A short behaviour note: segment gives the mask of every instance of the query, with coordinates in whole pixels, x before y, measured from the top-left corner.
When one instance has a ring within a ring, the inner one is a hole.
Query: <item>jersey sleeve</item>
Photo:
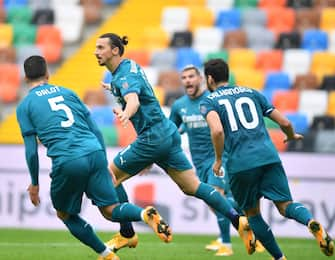
[[[178,127],[182,124],[182,120],[178,112],[178,104],[176,102],[172,105],[171,110],[171,112],[169,118],[172,122],[174,122],[177,127],[180,128]]]
[[[141,90],[142,82],[143,82],[141,76],[135,73],[129,73],[128,75],[121,77],[120,78],[118,81],[118,85],[120,88],[120,92],[123,97],[128,94],[131,93],[133,93],[140,94]]]
[[[30,119],[27,103],[26,102],[22,102],[17,108],[16,112],[17,120],[19,124],[21,132],[21,133],[23,137],[31,135],[36,135],[36,131]]]
[[[264,95],[257,91],[256,92],[257,98],[259,101],[261,108],[262,108],[263,116],[269,116],[270,113],[275,109],[273,105],[269,103],[267,99]]]
[[[216,111],[214,103],[210,98],[207,97],[203,99],[200,103],[200,112],[205,119],[207,115],[210,111]]]

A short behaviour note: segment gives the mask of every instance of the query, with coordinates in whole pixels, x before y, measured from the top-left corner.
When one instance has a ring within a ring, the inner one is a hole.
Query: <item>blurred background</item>
[[[94,54],[96,38],[107,31],[129,36],[129,43],[126,48],[125,56],[134,60],[142,66],[164,111],[168,116],[172,102],[184,93],[178,73],[185,65],[192,64],[201,67],[206,60],[219,57],[227,61],[231,68],[230,83],[254,88],[262,92],[275,106],[289,117],[298,132],[306,135],[304,140],[288,144],[283,144],[283,135],[277,125],[268,120],[266,122],[271,138],[281,153],[293,193],[297,200],[306,202],[329,230],[335,230],[335,204],[327,198],[335,196],[335,15],[335,0],[115,0],[0,0],[0,221],[0,226],[37,227],[61,227],[50,212],[32,210],[24,194],[30,178],[25,165],[23,142],[15,115],[15,108],[27,91],[23,78],[22,66],[24,59],[33,54],[44,55],[48,63],[51,75],[50,82],[72,88],[86,103],[104,136],[110,159],[121,149],[133,141],[136,135],[132,127],[122,128],[115,119],[111,109],[115,103],[110,93],[102,90],[99,81],[110,81],[111,74],[98,65]],[[149,175],[129,182],[129,196],[139,204],[155,203],[162,208],[179,231],[205,232],[215,232],[215,220],[200,202],[190,202],[161,173],[160,169],[154,167]],[[283,235],[304,236],[295,225],[282,229],[284,224],[269,205],[265,204],[267,218]],[[48,184],[49,161],[45,156],[45,150],[40,147],[42,180]],[[168,192],[159,195],[155,192],[160,186]],[[166,202],[166,196],[174,197],[173,202]],[[184,220],[194,219],[190,224],[183,221],[181,216],[186,216]],[[183,138],[183,145],[187,150],[187,139]],[[45,201],[49,200],[45,184]],[[191,230],[195,222],[200,229]],[[40,216],[42,221],[33,221],[36,216]],[[208,223],[213,223],[213,227],[208,229]]]

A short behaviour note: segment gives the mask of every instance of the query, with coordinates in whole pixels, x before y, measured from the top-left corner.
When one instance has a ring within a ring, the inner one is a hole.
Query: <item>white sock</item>
[[[232,248],[232,244],[230,243],[222,243],[223,245],[231,249]]]
[[[106,246],[105,250],[101,253],[99,254],[103,257],[104,257],[108,256],[111,252],[111,250]]]

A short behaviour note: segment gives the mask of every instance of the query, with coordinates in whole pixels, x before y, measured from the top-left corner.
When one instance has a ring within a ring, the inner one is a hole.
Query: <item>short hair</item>
[[[121,57],[124,53],[124,46],[128,44],[128,38],[127,36],[123,36],[121,37],[118,35],[114,33],[104,33],[106,34],[102,34],[99,38],[109,38],[109,42],[111,47],[118,47],[119,49],[119,53]]]
[[[28,57],[24,62],[24,70],[26,78],[27,78],[30,80],[34,80],[42,77],[46,75],[47,73],[47,66],[46,61],[42,56],[36,55],[35,55]]]
[[[210,74],[216,83],[221,82],[228,82],[229,78],[229,68],[227,63],[222,59],[211,59],[207,61],[204,66],[204,73],[207,78]]]
[[[184,66],[181,72],[184,72],[190,70],[195,70],[195,71],[197,75],[201,75],[200,71],[195,65],[191,64],[188,65],[185,66],[185,68]]]

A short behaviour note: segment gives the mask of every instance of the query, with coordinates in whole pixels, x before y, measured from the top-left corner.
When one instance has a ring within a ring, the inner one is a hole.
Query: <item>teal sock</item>
[[[142,208],[130,203],[124,203],[120,204],[114,208],[112,214],[112,218],[111,220],[115,222],[123,222],[140,221],[142,220],[141,215],[143,208]]]
[[[135,232],[131,222],[121,222],[120,225],[120,233],[123,237],[130,238],[134,236]],[[120,203],[129,202],[127,194],[122,184],[119,184],[115,189],[117,193]]]
[[[228,218],[221,214],[217,212],[216,214],[217,218],[218,225],[220,230],[220,236],[223,244],[224,243],[231,243],[230,230],[230,221]]]
[[[280,249],[269,226],[268,225],[264,220],[260,214],[257,215],[252,217],[248,217],[249,224],[254,233],[256,238],[261,241],[263,245],[272,256],[276,259],[282,258],[283,254]]]
[[[228,218],[236,229],[238,229],[239,217],[239,216],[235,209],[227,202],[226,198],[219,193],[216,189],[209,185],[201,182],[195,194],[196,197],[201,199],[208,205],[216,211],[222,214]]]
[[[66,220],[62,222],[67,226],[67,227],[71,234],[79,240],[86,245],[90,247],[96,252],[99,254],[104,251],[106,247],[104,244],[97,236],[90,225],[77,215],[70,215],[70,217]]]
[[[285,211],[285,217],[296,220],[298,222],[302,224],[307,226],[309,222],[313,217],[311,213],[303,204],[295,202],[291,202],[287,207]]]

